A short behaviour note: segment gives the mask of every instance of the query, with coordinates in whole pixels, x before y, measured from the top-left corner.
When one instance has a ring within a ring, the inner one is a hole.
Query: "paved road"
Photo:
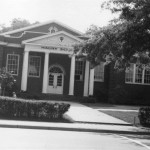
[[[122,136],[111,134],[94,133],[82,132],[61,131],[49,130],[45,130],[25,129],[5,128],[0,128],[0,150],[35,150],[33,149],[40,150],[53,150],[57,149],[66,150],[114,150],[128,150],[126,149],[133,150],[148,150],[149,148],[135,141],[133,141],[129,139]]]
[[[136,141],[145,145],[149,146],[150,148],[150,136],[148,135],[141,135],[129,134],[125,134],[127,135],[122,135],[128,138]]]

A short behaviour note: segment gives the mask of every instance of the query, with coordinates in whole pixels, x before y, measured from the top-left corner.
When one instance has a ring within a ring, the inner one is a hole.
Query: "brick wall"
[[[29,52],[29,57],[30,55],[35,56],[40,56],[41,58],[41,66],[40,73],[40,77],[29,77],[28,75],[27,87],[27,91],[30,92],[41,93],[42,91],[43,78],[43,74],[44,62],[44,58],[45,54],[44,53],[34,52]]]
[[[19,48],[9,47],[3,47],[3,52],[0,53],[2,54],[1,58],[0,62],[1,60],[1,67],[6,67],[7,55],[8,54],[18,54],[20,59],[19,60],[19,71],[18,75],[14,75],[15,78],[17,82],[17,88],[20,89],[21,88],[21,84],[22,70],[23,56],[23,48]],[[1,51],[1,48],[0,50]]]

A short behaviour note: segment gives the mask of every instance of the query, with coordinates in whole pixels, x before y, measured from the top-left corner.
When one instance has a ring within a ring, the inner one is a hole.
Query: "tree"
[[[1,29],[0,33],[1,31],[1,33],[14,30],[17,29],[29,26],[34,24],[38,24],[40,22],[37,21],[32,24],[27,20],[25,19],[18,18],[14,18],[11,22],[11,23],[10,27],[7,27],[3,24],[0,25]]]
[[[5,96],[5,95],[9,96],[13,96],[13,92],[16,92],[16,81],[12,74],[6,71],[6,68],[2,68],[1,70],[0,68],[0,79],[1,91],[1,95]]]
[[[91,36],[89,40],[79,45],[75,45],[76,51],[76,53],[80,54],[80,57],[83,53],[85,54],[86,52],[86,57],[91,63],[96,65],[98,62],[105,58],[107,62],[114,60],[116,63],[115,67],[117,68],[124,67],[128,66],[131,61],[136,62],[140,65],[141,63],[146,65],[150,65],[150,59],[149,55],[150,51],[150,9],[150,1],[148,0],[110,0],[102,4],[102,8],[108,9],[112,11],[112,13],[120,12],[119,18],[111,21],[109,25],[107,27],[99,28],[99,30],[95,32],[95,31],[92,32],[94,36]]]

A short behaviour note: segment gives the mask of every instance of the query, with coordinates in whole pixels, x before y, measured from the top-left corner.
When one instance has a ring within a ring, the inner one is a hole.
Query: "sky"
[[[101,6],[101,3],[105,0],[0,0],[0,24],[4,24],[8,27],[13,18],[20,18],[25,19],[32,23],[36,21],[43,22],[51,21],[52,20],[56,20],[73,28],[79,31],[84,32],[91,26],[89,25],[96,25],[100,27],[107,25],[109,20],[114,19],[112,18],[116,15],[111,14],[111,12],[107,10],[102,10],[100,6]]]

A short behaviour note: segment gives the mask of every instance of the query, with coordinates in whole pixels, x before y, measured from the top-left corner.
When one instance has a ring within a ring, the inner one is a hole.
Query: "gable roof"
[[[2,35],[8,35],[13,34],[19,32],[27,31],[27,30],[31,29],[45,25],[52,23],[55,23],[63,27],[76,33],[80,35],[84,34],[83,33],[72,28],[66,25],[64,25],[64,24],[54,20],[46,22],[33,25],[18,29],[11,31],[6,32],[1,34]]]
[[[71,38],[80,42],[83,42],[83,40],[66,32],[64,31],[60,31],[52,34],[49,34],[38,37],[37,37],[30,39],[22,41],[22,44],[24,44],[36,41],[42,39],[55,36],[61,34],[63,34],[69,37],[71,37]]]

